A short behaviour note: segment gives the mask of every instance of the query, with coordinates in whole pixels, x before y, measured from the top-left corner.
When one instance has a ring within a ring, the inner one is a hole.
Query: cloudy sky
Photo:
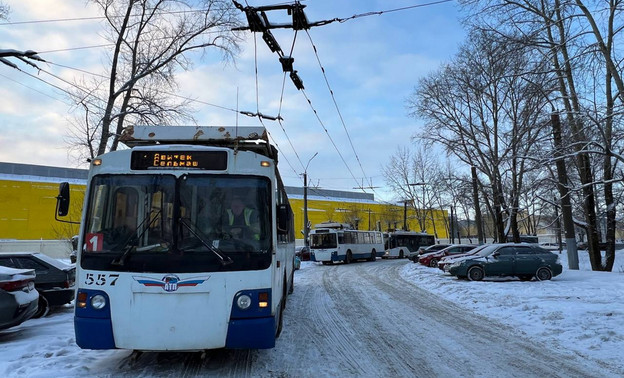
[[[310,29],[308,34],[298,33],[294,50],[295,67],[305,87],[305,95],[287,79],[282,102],[283,129],[277,122],[264,122],[281,153],[280,169],[286,185],[301,186],[303,169],[313,155],[318,152],[307,168],[309,183],[326,189],[351,190],[358,186],[378,186],[374,193],[377,200],[393,200],[392,195],[383,188],[385,184],[381,170],[398,147],[408,145],[420,122],[408,116],[405,104],[418,79],[452,57],[465,37],[457,4],[453,1],[446,2],[403,0],[309,0],[303,1],[307,18],[311,22],[384,11],[380,14],[369,15]],[[0,64],[0,161],[55,166],[87,168],[86,164],[68,150],[68,121],[78,112],[61,89],[69,88],[66,83],[46,73],[40,73],[20,63],[21,72]],[[64,80],[89,79],[90,73],[104,73],[107,47],[94,47],[107,43],[102,37],[103,23],[95,9],[82,0],[3,0],[11,9],[9,20],[0,22],[0,49],[35,50],[49,63],[41,67]],[[180,94],[202,101],[194,104],[198,125],[236,125],[237,113],[223,108],[277,115],[280,103],[283,75],[277,58],[257,35],[255,50],[253,34],[249,33],[235,62],[223,63],[217,51],[210,51],[194,63],[192,72],[179,72]],[[285,52],[292,46],[294,31],[278,30],[273,33]],[[238,125],[260,126],[258,119],[238,116]],[[271,22],[286,21],[285,11],[268,12]],[[251,6],[275,4],[273,2],[248,0]],[[256,101],[256,60],[258,73],[258,101]],[[325,69],[327,83],[319,66]],[[337,108],[328,89],[332,89]]]

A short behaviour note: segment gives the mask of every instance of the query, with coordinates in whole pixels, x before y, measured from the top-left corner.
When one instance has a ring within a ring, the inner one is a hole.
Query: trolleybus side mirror
[[[289,234],[290,230],[290,214],[291,214],[289,206],[285,204],[277,205],[277,232],[281,235],[285,235]]]
[[[70,201],[70,186],[68,182],[62,182],[59,187],[59,194],[57,197],[56,215],[60,217],[64,217],[68,214]]]

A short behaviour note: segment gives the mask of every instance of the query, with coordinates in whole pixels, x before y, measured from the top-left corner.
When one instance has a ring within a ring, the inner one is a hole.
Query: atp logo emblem
[[[135,276],[133,278],[139,283],[147,287],[151,287],[155,286],[163,288],[164,291],[169,292],[173,292],[177,291],[179,287],[193,287],[203,283],[204,282],[209,279],[210,276],[204,277],[194,277],[184,280],[180,280],[178,276],[174,274],[167,274],[159,281],[152,278]]]

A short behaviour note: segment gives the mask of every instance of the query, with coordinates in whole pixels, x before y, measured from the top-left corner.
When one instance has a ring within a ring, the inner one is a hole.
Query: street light
[[[402,201],[404,204],[404,223],[403,230],[406,231],[408,230],[407,223],[407,204],[408,202],[412,202],[412,206],[414,206],[413,201],[413,199],[410,200],[406,199]],[[416,183],[409,183],[406,185],[411,186],[423,186],[427,184],[423,182],[418,182]]]
[[[316,152],[308,161],[305,167],[303,175],[304,179],[304,244],[307,248],[309,245],[308,238],[309,228],[308,224],[307,199],[307,170],[309,165],[313,158],[317,156],[319,152]]]

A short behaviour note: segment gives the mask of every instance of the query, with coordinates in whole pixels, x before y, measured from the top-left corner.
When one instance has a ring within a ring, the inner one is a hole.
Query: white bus
[[[154,127],[138,126],[125,129],[122,139],[131,149],[106,153],[91,162],[78,245],[74,326],[77,345],[85,349],[128,349],[142,351],[194,351],[219,348],[272,349],[280,332],[287,293],[292,292],[295,248],[292,212],[277,169],[277,151],[267,142],[264,127]],[[66,216],[70,188],[65,182],[61,185],[56,215]]]
[[[435,244],[435,237],[429,234],[423,233],[404,231],[389,232],[385,238],[385,251],[384,258],[392,257],[397,258],[404,258],[417,251],[421,247],[429,246]]]
[[[381,232],[375,231],[363,231],[344,229],[340,226],[336,228],[330,226],[311,230],[309,237],[309,241],[311,261],[319,261],[325,264],[329,264],[341,261],[347,264],[357,259],[366,259],[370,261],[375,261],[377,257],[381,257],[384,253],[383,236]]]

